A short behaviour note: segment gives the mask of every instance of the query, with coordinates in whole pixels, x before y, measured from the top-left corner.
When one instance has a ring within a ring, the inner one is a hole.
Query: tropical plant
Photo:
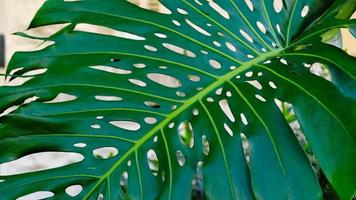
[[[3,112],[0,119],[0,163],[5,163],[34,154],[57,152],[80,154],[83,158],[69,165],[27,173],[0,176],[0,199],[13,199],[39,191],[46,191],[52,199],[302,199],[323,199],[322,190],[308,158],[278,106],[287,103],[291,106],[306,137],[308,144],[325,176],[341,199],[350,199],[356,188],[356,77],[355,58],[327,42],[341,28],[355,27],[356,21],[350,18],[356,7],[356,0],[194,0],[160,0],[165,9],[157,12],[142,8],[124,0],[47,0],[36,15],[28,29],[64,23],[64,28],[47,38],[21,33],[16,34],[26,37],[51,42],[48,47],[32,52],[19,52],[14,55],[8,67],[5,85],[0,88],[0,108]],[[330,77],[318,76],[309,69],[315,64],[325,67]],[[81,186],[74,194],[69,190],[74,186]]]

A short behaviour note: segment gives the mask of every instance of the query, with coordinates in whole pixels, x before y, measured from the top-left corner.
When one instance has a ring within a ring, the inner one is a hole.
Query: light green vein
[[[198,68],[174,61],[168,60],[161,58],[154,57],[150,56],[146,56],[132,53],[118,52],[108,52],[110,51],[104,52],[106,51],[102,52],[101,51],[99,52],[89,52],[73,53],[69,53],[57,54],[47,55],[42,57],[38,57],[38,59],[43,61],[45,59],[43,58],[56,57],[74,56],[78,56],[83,55],[89,56],[92,54],[97,55],[102,54],[106,56],[109,55],[130,56],[143,59],[158,61],[162,62],[179,66],[199,73],[214,78],[216,78],[216,76]],[[23,63],[16,63],[18,64],[15,66],[21,65],[22,67]],[[32,62],[34,61],[32,60],[31,60]]]
[[[224,162],[225,170],[226,170],[226,174],[228,178],[233,199],[236,199],[236,195],[234,189],[230,172],[231,170],[228,165],[226,155],[224,146],[221,139],[219,131],[214,121],[214,120],[209,111],[205,105],[200,99],[199,101],[200,103],[208,117],[212,126],[213,126],[214,132],[218,140],[220,148],[221,148],[223,158]]]
[[[155,112],[147,110],[130,108],[106,108],[104,109],[98,109],[84,110],[65,112],[57,113],[42,115],[33,115],[36,116],[47,117],[54,116],[69,115],[76,114],[89,113],[94,112],[117,111],[123,111],[134,112],[138,112],[143,113],[156,115],[165,117],[167,115],[162,113],[156,112]]]
[[[172,184],[173,178],[172,167],[171,158],[169,150],[169,148],[163,129],[161,129],[161,133],[164,143],[164,145],[165,147],[168,160],[169,174],[169,188],[168,199],[171,200]]]
[[[135,90],[124,88],[108,86],[99,85],[87,84],[79,84],[75,83],[71,84],[60,84],[48,86],[46,86],[39,88],[31,89],[34,90],[46,88],[62,87],[66,86],[85,87],[90,87],[106,89],[122,91],[132,93],[139,94],[139,95],[151,97],[167,101],[177,103],[183,103],[183,101],[174,99],[168,98],[161,96],[149,93],[147,93]]]
[[[163,128],[167,125],[177,116],[199,101],[203,97],[207,95],[219,87],[227,81],[244,71],[255,65],[255,64],[263,61],[271,57],[273,57],[279,54],[281,50],[275,50],[277,51],[272,51],[264,54],[250,61],[245,63],[236,69],[219,78],[219,79],[192,97],[166,117],[166,118],[154,127],[146,134],[140,139],[125,153],[122,156],[105,174],[103,174],[96,184],[92,188],[88,194],[82,199],[85,200],[89,199],[92,194],[98,186],[118,168],[128,157],[138,149],[147,141]]]
[[[265,46],[271,50],[274,49],[268,44],[267,43],[263,38],[262,38],[260,34],[258,34],[256,30],[250,22],[246,17],[241,11],[238,6],[237,6],[233,0],[230,0],[230,1],[233,5],[238,14],[242,17],[243,20],[254,34]],[[252,15],[252,12],[251,13]]]
[[[81,177],[91,178],[98,179],[99,177],[97,176],[85,174],[77,174],[73,175],[61,176],[56,176],[42,179],[36,180],[29,183],[25,183],[18,185],[16,185],[16,188],[22,187],[27,185],[45,181],[57,179],[64,179],[68,178]],[[21,181],[23,182],[26,180],[24,179]],[[2,176],[5,177],[7,176]],[[10,188],[13,189],[15,188]],[[8,182],[7,184],[9,184]]]
[[[282,45],[277,36],[274,28],[273,27],[270,17],[268,13],[268,12],[267,8],[265,4],[265,0],[260,0],[260,2],[263,8],[265,17],[266,17],[266,19],[268,22],[271,32],[272,35],[276,42],[278,43],[279,47],[282,47]]]
[[[138,153],[139,152],[135,151],[135,158],[136,166],[138,177],[138,181],[140,193],[140,199],[143,200],[143,188],[142,181],[142,177],[140,169],[139,159],[138,157]]]
[[[336,115],[332,112],[320,101],[314,95],[309,92],[303,87],[295,82],[283,76],[271,69],[263,65],[261,65],[257,64],[256,66],[263,68],[271,72],[275,75],[288,82],[292,84],[298,88],[313,99],[315,101],[329,113],[342,127],[347,133],[349,133],[348,129],[345,126]]]
[[[286,43],[285,47],[288,47],[290,43],[291,39],[290,38],[291,36],[290,35],[291,27],[295,12],[296,8],[298,4],[298,0],[295,0],[294,3],[293,7],[289,20],[287,30],[286,39]]]
[[[322,33],[326,32],[326,31],[331,29],[343,27],[348,26],[356,25],[356,19],[353,19],[349,20],[342,20],[342,24],[341,22],[338,24],[332,26],[324,27],[326,28],[317,29],[317,31],[310,33],[310,31],[304,33],[309,33],[304,35],[304,37],[296,38],[291,46],[295,46],[298,45],[304,41],[310,38],[315,36],[316,35],[320,35]]]
[[[211,46],[201,42],[186,35],[180,32],[162,25],[155,23],[149,21],[132,18],[114,14],[110,14],[103,12],[99,12],[90,10],[86,10],[70,9],[73,11],[93,13],[103,16],[108,16],[125,19],[127,20],[134,21],[146,24],[149,24],[153,26],[158,27],[165,30],[169,31],[186,39],[194,43],[204,47],[216,53],[221,55],[226,58],[239,64],[242,62],[238,60],[233,57],[228,55],[223,52],[222,52]]]
[[[110,177],[108,177],[107,180],[107,184],[108,196],[109,200],[111,200],[111,190]]]
[[[354,75],[349,71],[342,67],[340,65],[333,61],[325,57],[317,55],[306,53],[284,53],[280,55],[283,56],[299,56],[312,57],[321,59],[326,61],[336,66],[347,74],[352,78],[355,80],[356,80],[356,79],[355,75]]]
[[[267,125],[259,114],[253,106],[233,82],[229,81],[228,82],[234,89],[243,100],[248,107],[250,108],[253,113],[257,118],[260,122],[266,131],[267,134],[270,139],[273,146],[274,151],[275,151],[278,162],[281,169],[285,177],[286,174],[285,170],[283,166],[279,152],[277,146],[269,129]]]
[[[3,142],[4,141],[8,139],[18,138],[35,137],[74,137],[91,138],[103,138],[110,139],[121,140],[126,142],[135,143],[135,142],[136,141],[125,138],[115,136],[105,135],[97,135],[79,134],[45,134],[41,135],[28,135],[14,136],[5,138],[1,138]]]
[[[228,29],[224,26],[212,18],[205,14],[197,8],[185,0],[182,0],[182,1],[204,17],[218,26],[234,38],[244,46],[254,52],[255,54],[260,55],[260,54],[256,49],[249,45],[235,34]]]

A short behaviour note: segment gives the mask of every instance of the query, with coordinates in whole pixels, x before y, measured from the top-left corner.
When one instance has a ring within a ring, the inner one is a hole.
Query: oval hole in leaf
[[[151,73],[147,74],[147,77],[154,82],[167,87],[172,88],[178,88],[182,86],[182,85],[181,81],[176,78],[175,77],[163,74],[155,73]]]
[[[281,0],[274,0],[273,2],[273,6],[276,13],[278,13],[282,11],[283,7],[283,1]]]
[[[190,122],[182,122],[179,126],[178,128],[179,138],[182,144],[186,146],[187,147],[192,148],[194,145],[194,135],[192,126]]]
[[[129,175],[127,171],[125,171],[121,174],[120,179],[120,186],[121,190],[125,195],[128,191],[128,177]]]
[[[147,157],[148,165],[151,171],[154,176],[157,176],[159,171],[159,162],[156,152],[152,149],[150,149],[147,153]]]
[[[210,0],[211,1],[208,1],[211,8],[212,8],[218,13],[226,19],[230,19],[229,13],[219,5],[215,2]]]
[[[207,156],[209,153],[210,149],[210,145],[208,140],[205,134],[204,136],[203,134],[202,139],[202,149],[203,153]]]
[[[167,8],[157,0],[152,0],[148,1],[151,3],[142,3],[141,1],[133,0],[126,0],[129,2],[144,9],[150,10],[164,14],[170,15],[171,13],[172,15],[172,11]],[[152,4],[156,5],[158,6],[152,6]],[[160,9],[157,9],[158,8]]]
[[[219,103],[220,107],[225,114],[229,119],[231,122],[235,122],[235,118],[226,99],[222,99],[224,100],[220,100]]]
[[[101,193],[100,193],[97,198],[97,200],[104,200],[104,195]]]
[[[35,153],[24,156],[16,160],[0,164],[0,176],[5,176],[16,175],[26,173],[51,169],[57,168],[80,162],[84,159],[84,156],[78,153],[66,152],[42,152],[38,153]]]
[[[157,121],[157,119],[153,117],[147,117],[143,120],[148,124],[155,124]]]
[[[103,148],[98,148],[94,150],[93,149],[93,154],[95,158],[106,159],[108,159],[114,157],[118,154],[118,149],[114,147],[101,147]]]
[[[186,162],[185,157],[182,152],[178,150],[176,153],[177,160],[179,165],[182,167],[184,166],[185,162]]]
[[[193,58],[197,57],[196,56],[194,53],[188,50],[172,44],[166,43],[161,44],[166,48],[176,53],[186,56]]]
[[[187,24],[200,33],[206,36],[211,36],[211,34],[202,28],[195,24],[189,20],[187,19],[184,20],[188,23]]]
[[[34,192],[20,197],[15,200],[37,200],[46,199],[54,196],[54,193],[49,191],[36,191],[38,192]]]
[[[147,106],[154,108],[160,108],[160,104],[159,104],[155,102],[150,101],[146,101],[143,103]]]
[[[229,135],[232,136],[233,136],[233,132],[229,126],[225,123],[224,124],[224,128]]]
[[[74,185],[67,187],[65,190],[65,191],[69,196],[74,197],[80,194],[83,189],[84,188],[80,185]]]
[[[199,82],[201,78],[199,76],[193,75],[189,75],[187,76],[190,81],[195,82]]]
[[[118,37],[131,40],[145,40],[145,38],[134,34],[122,31],[117,30],[103,26],[90,24],[84,23],[80,23],[75,26],[74,31],[76,31],[92,33],[111,36]]]
[[[120,69],[115,67],[105,66],[90,66],[90,68],[95,69],[101,71],[107,72],[115,74],[130,74],[133,72],[129,70]]]
[[[77,143],[72,146],[79,148],[83,148],[87,146],[87,144],[83,143]]]
[[[59,93],[55,98],[49,101],[43,103],[61,103],[66,102],[73,101],[77,99],[77,97],[73,95],[64,93]]]
[[[251,12],[252,11],[254,10],[253,2],[252,4],[251,0],[245,0],[246,5],[247,5]]]
[[[136,79],[129,79],[129,80],[131,83],[140,87],[145,87],[148,85],[146,83],[140,80]]]
[[[247,138],[245,134],[243,133],[240,134],[241,140],[241,141],[244,153],[245,158],[247,163],[249,163],[250,159],[250,146]]]
[[[141,127],[141,125],[139,123],[131,121],[110,121],[109,123],[117,127],[127,130],[132,131],[136,131],[140,129]]]
[[[121,97],[113,96],[103,96],[97,95],[96,97],[95,95],[95,99],[101,101],[121,101],[122,99]]]

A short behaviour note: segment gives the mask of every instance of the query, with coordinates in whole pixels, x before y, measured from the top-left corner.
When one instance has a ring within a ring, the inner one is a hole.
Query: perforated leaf
[[[291,104],[313,153],[324,174],[341,199],[350,199],[356,188],[355,160],[356,156],[356,77],[355,58],[327,42],[329,31],[356,26],[356,21],[348,18],[355,10],[356,0],[207,0],[161,0],[163,7],[159,13],[139,7],[124,0],[90,0],[76,1],[48,0],[37,13],[29,28],[65,23],[65,28],[46,38],[17,33],[22,36],[52,42],[48,47],[32,52],[19,52],[14,55],[8,67],[5,84],[0,89],[0,108],[3,112],[0,119],[0,163],[4,164],[30,155],[53,152],[74,154],[82,157],[71,164],[18,174],[0,174],[0,195],[2,199],[13,199],[40,191],[52,199],[285,199],[323,199],[322,190],[308,158],[278,106],[282,101]],[[313,68],[318,66],[329,72],[331,76],[320,76]]]

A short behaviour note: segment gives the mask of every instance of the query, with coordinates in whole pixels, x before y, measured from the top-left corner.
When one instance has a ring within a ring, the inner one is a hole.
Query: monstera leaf
[[[25,173],[9,174],[2,173],[0,187],[1,199],[16,199],[39,191],[46,192],[48,198],[57,199],[317,199],[323,199],[322,188],[307,156],[279,108],[281,102],[291,105],[320,168],[341,199],[351,199],[356,187],[356,77],[355,58],[325,41],[331,31],[356,26],[356,21],[349,16],[355,11],[356,1],[352,0],[188,0],[161,0],[162,8],[157,12],[141,7],[124,0],[47,0],[30,24],[30,29],[50,25],[61,24],[65,27],[49,37],[40,37],[18,32],[22,36],[45,41],[50,46],[33,52],[19,52],[14,55],[8,67],[5,84],[0,89],[0,107],[3,112],[0,119],[0,161],[3,165],[34,154],[53,153],[68,153],[83,156],[74,163]],[[323,67],[330,76],[318,76],[313,67]],[[75,185],[78,190],[74,194],[69,192]]]

